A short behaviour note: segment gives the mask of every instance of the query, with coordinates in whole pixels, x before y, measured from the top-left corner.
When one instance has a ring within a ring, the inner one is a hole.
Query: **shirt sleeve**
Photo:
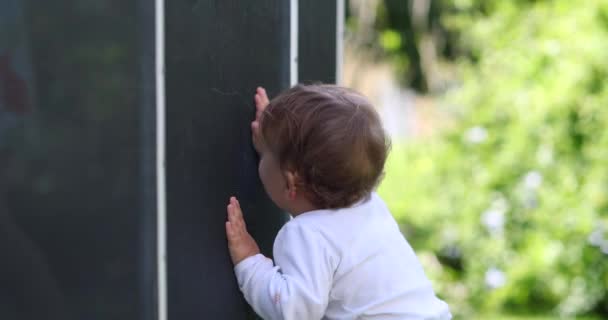
[[[333,261],[321,236],[316,230],[299,225],[292,220],[284,226],[277,236],[274,246],[275,266],[271,260],[260,254],[245,259],[234,268],[240,288],[247,301],[260,316],[267,320],[281,319],[285,320],[300,319],[321,319],[327,307],[333,274]]]

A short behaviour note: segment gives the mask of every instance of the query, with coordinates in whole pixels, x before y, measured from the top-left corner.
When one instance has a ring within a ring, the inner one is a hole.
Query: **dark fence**
[[[267,197],[257,175],[257,156],[251,145],[249,124],[254,115],[253,94],[256,86],[265,86],[272,95],[290,86],[294,58],[291,37],[299,35],[300,80],[334,82],[336,71],[336,1],[300,1],[299,32],[291,29],[294,1],[265,0],[253,1],[168,1],[157,11],[153,0],[61,1],[2,0],[0,8],[0,319],[163,319],[166,306],[168,319],[246,319],[255,317],[239,292],[227,251],[224,230],[226,203],[232,194],[240,199],[251,231],[266,255],[271,255],[273,238],[287,218]],[[155,30],[161,14],[164,21],[161,36]],[[161,231],[166,229],[166,241],[157,246]],[[158,135],[159,123],[165,123],[165,130]],[[162,87],[165,94],[163,102],[158,90]],[[166,289],[158,279],[166,279]]]

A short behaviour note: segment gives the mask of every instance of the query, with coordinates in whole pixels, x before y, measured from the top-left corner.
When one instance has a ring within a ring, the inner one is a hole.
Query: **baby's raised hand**
[[[238,200],[234,197],[230,197],[230,202],[227,208],[228,216],[228,220],[226,223],[226,231],[228,242],[228,247],[233,264],[236,265],[240,262],[248,257],[258,254],[260,251],[256,242],[247,231],[246,226]]]
[[[256,89],[256,93],[254,97],[256,108],[256,116],[254,120],[251,124],[252,132],[252,140],[255,148],[258,153],[261,153],[262,149],[262,144],[260,128],[260,124],[259,120],[263,112],[268,105],[269,101],[266,91],[263,87],[259,87]]]
[[[258,120],[261,114],[268,105],[269,104],[269,100],[266,91],[263,87],[258,87],[256,90],[255,98],[254,96],[256,107],[256,120]]]

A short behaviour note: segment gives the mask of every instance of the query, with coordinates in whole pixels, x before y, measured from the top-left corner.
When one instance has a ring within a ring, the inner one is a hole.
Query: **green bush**
[[[459,32],[461,45],[469,49],[470,55],[457,63],[461,80],[441,100],[450,120],[439,134],[421,141],[396,142],[387,166],[387,175],[379,191],[401,224],[404,232],[417,251],[438,291],[451,305],[456,314],[464,315],[495,310],[553,312],[561,316],[588,314],[608,315],[608,2],[600,0],[581,1],[497,1],[482,14],[474,11],[446,16],[445,23]]]

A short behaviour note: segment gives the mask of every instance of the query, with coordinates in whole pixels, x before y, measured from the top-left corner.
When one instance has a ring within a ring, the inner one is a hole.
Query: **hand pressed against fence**
[[[238,201],[235,197],[231,197],[230,202],[227,207],[228,220],[226,223],[226,231],[228,242],[228,247],[232,261],[235,265],[246,258],[254,255],[260,252],[257,244],[248,232],[245,223],[240,205]],[[265,89],[259,86],[254,97],[256,109],[256,115],[254,120],[251,124],[252,134],[252,142],[259,155],[263,152],[263,144],[260,131],[260,118],[262,113],[269,104],[269,100]]]
[[[232,261],[235,265],[246,258],[254,255],[260,253],[260,251],[257,244],[248,232],[245,223],[240,205],[238,201],[235,197],[231,197],[229,205],[227,206],[228,220],[226,223],[226,230],[229,250]]]
[[[258,87],[254,98],[256,107],[256,115],[255,119],[251,124],[253,145],[258,153],[262,153],[262,144],[260,128],[260,118],[263,112],[268,105],[269,104],[269,100],[265,89],[261,87]]]

